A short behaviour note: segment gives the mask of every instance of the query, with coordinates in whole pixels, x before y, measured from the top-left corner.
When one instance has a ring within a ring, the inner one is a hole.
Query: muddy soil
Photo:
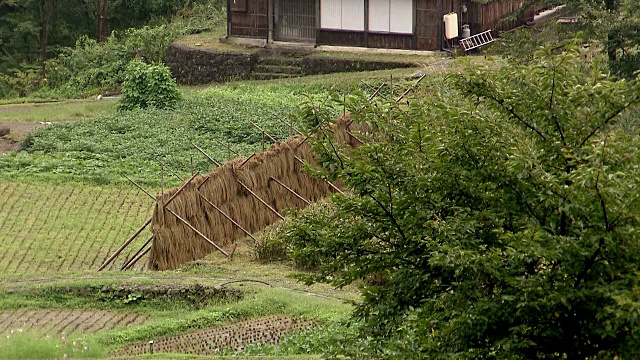
[[[38,122],[30,122],[8,121],[0,121],[0,129],[8,128],[10,130],[8,134],[0,138],[0,157],[12,151],[20,151],[20,143],[28,132],[40,127],[46,126],[46,124]]]

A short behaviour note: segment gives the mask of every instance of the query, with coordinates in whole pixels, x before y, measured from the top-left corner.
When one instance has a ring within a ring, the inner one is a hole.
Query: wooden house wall
[[[443,0],[415,0],[416,4],[416,22],[415,26],[416,36],[416,48],[419,50],[436,50],[440,49],[443,27],[442,19],[443,9]]]
[[[521,7],[521,0],[484,4],[476,4],[468,0],[414,0],[415,6],[415,35],[376,33],[368,33],[361,31],[352,31],[321,29],[316,30],[316,44],[321,45],[354,46],[365,47],[428,50],[440,50],[443,39],[443,14],[454,12],[458,13],[460,25],[469,23],[472,35],[490,29],[500,31],[508,30],[520,25],[521,21],[516,20],[504,22],[500,19]],[[247,12],[232,12],[230,34],[232,36],[260,38],[267,38],[268,32],[268,0],[247,0]],[[461,12],[463,2],[467,4],[467,13]],[[525,18],[529,17],[528,13]]]
[[[366,46],[366,37],[364,32],[360,31],[328,30],[330,29],[317,29],[316,42],[319,45],[351,46],[364,47]]]
[[[475,20],[472,29],[472,34],[490,30],[502,31],[509,30],[521,25],[523,22],[519,20],[515,20],[503,21],[502,19],[509,14],[517,10],[521,7],[521,1],[516,0],[509,2],[498,2],[487,4],[475,4],[472,6]]]
[[[230,18],[230,26],[229,33],[231,36],[244,37],[259,38],[266,39],[268,35],[268,2],[265,0],[247,0],[247,12],[242,12],[232,11]]]

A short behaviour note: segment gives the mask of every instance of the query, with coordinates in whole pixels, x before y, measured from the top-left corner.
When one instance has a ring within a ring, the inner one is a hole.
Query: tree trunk
[[[48,57],[47,58],[48,39],[50,23],[53,7],[53,0],[46,0],[43,11],[40,33],[40,55],[41,71],[41,75],[44,79],[45,75],[45,63]]]
[[[108,14],[109,0],[103,0],[102,13],[102,25],[101,29],[102,37],[102,41],[105,41],[108,36]]]
[[[108,14],[109,0],[94,0],[95,11],[96,17],[96,41],[101,42],[105,41],[108,35]]]

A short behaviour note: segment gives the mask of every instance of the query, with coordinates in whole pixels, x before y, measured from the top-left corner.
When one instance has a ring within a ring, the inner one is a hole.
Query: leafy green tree
[[[640,88],[637,82],[613,81],[601,73],[599,64],[587,64],[578,52],[570,50],[554,56],[550,45],[537,52],[531,64],[478,68],[448,80],[456,91],[447,85],[403,106],[390,101],[372,104],[364,97],[352,97],[345,102],[354,123],[369,129],[357,135],[365,143],[354,149],[332,140],[331,131],[321,130],[314,146],[319,162],[318,175],[343,183],[351,192],[332,197],[334,212],[319,212],[303,219],[285,234],[292,242],[294,259],[314,262],[318,271],[306,279],[341,286],[361,282],[363,298],[354,315],[365,324],[349,344],[353,357],[455,359],[632,359],[640,357],[639,295],[640,227],[640,140],[637,123]]]

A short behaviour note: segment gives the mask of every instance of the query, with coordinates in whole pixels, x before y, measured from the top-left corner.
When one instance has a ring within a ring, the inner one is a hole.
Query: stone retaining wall
[[[173,75],[180,84],[194,85],[250,79],[254,68],[261,56],[267,57],[275,52],[271,50],[263,50],[251,53],[223,53],[210,50],[192,48],[177,44],[172,44],[168,51],[166,62]],[[369,71],[399,68],[406,68],[418,66],[413,62],[402,62],[402,55],[398,55],[400,61],[373,61],[358,59],[341,58],[326,56],[319,56],[311,54],[303,57],[301,67],[303,75],[312,75],[345,72]]]
[[[181,84],[193,85],[248,79],[251,73],[255,60],[251,53],[220,53],[215,51],[192,48],[173,43],[168,50],[166,62],[176,80]]]

